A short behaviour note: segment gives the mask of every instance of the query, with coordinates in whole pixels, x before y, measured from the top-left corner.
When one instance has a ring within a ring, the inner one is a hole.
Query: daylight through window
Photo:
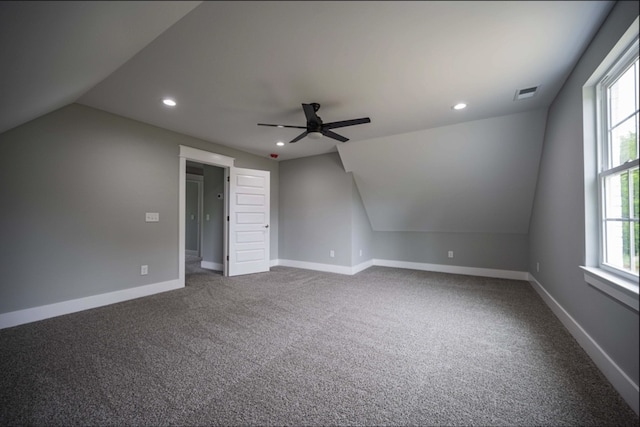
[[[599,95],[601,106],[600,123],[599,184],[600,188],[601,242],[601,266],[631,278],[638,278],[639,264],[638,255],[640,251],[638,214],[639,210],[638,154],[639,102],[639,83],[638,41],[636,42],[610,71],[599,85]]]

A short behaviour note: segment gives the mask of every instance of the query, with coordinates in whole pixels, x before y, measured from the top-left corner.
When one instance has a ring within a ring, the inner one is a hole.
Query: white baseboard
[[[292,267],[334,273],[348,275],[353,275],[365,270],[373,265],[373,260],[369,260],[352,267],[318,263],[292,260],[285,260],[280,259],[271,261],[271,266],[275,266],[279,265],[288,267]]]
[[[348,275],[352,275],[352,267],[318,263],[293,260],[280,259],[278,261],[278,265],[282,266],[298,268],[319,271],[335,273]]]
[[[528,281],[529,276],[528,272],[507,270],[481,268],[447,265],[434,264],[411,262],[391,260],[373,259],[373,265],[380,266],[402,268],[417,270],[446,273],[486,277]]]
[[[353,275],[365,270],[370,267],[374,265],[374,261],[375,260],[371,259],[369,260],[361,263],[355,266],[351,267],[351,274]]]
[[[327,272],[349,275],[353,275],[365,270],[372,266],[380,266],[402,268],[427,271],[488,277],[528,281],[529,276],[528,272],[505,270],[491,269],[455,266],[432,264],[390,260],[372,259],[351,267],[302,261],[279,259],[274,263],[272,259],[272,266],[277,265]]]
[[[138,298],[185,287],[178,279],[152,284],[87,297],[41,306],[0,314],[0,329],[7,328],[23,324],[89,309]]]
[[[640,394],[638,385],[623,371],[599,345],[582,327],[553,297],[535,278],[533,275],[529,274],[529,281],[540,296],[589,356],[624,399],[637,414],[639,413],[639,402]]]
[[[280,265],[280,260],[278,259],[273,259],[271,260],[270,261],[270,267],[272,267]]]
[[[223,264],[216,263],[207,261],[201,261],[201,268],[206,269],[217,271],[223,271]]]

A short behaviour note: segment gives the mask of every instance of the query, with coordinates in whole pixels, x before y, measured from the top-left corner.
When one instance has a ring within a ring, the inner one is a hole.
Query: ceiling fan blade
[[[258,123],[259,126],[266,126],[282,128],[289,128],[306,129],[306,127],[304,126],[283,125],[272,124],[268,124]]]
[[[326,123],[323,126],[324,129],[332,129],[349,126],[362,124],[369,123],[371,122],[370,118],[366,117],[367,118],[364,118],[349,120]]]
[[[345,137],[331,131],[324,129],[323,129],[321,133],[325,136],[339,141],[341,142],[345,142],[349,140],[349,139]]]
[[[302,103],[303,110],[307,120],[307,122],[312,122],[316,123],[318,122],[318,118],[315,111],[313,104],[306,104]]]
[[[307,136],[308,132],[306,131],[301,134],[297,136],[297,137],[290,141],[290,143],[294,143],[302,139],[306,136]]]

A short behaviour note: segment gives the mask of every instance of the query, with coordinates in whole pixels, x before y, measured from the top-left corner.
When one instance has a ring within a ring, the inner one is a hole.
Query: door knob
[[[265,224],[265,228],[269,228],[269,227],[268,223],[266,226]]]

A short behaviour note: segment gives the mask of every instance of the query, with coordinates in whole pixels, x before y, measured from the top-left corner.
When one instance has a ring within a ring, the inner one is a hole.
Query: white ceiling
[[[307,138],[281,148],[274,146],[277,140],[289,141],[301,132],[296,129],[260,128],[256,123],[306,124],[300,103],[319,102],[322,106],[318,114],[327,122],[370,116],[372,123],[338,130],[352,140],[364,140],[472,120],[509,114],[548,106],[611,7],[613,2],[585,1],[496,1],[322,2],[214,1],[201,4],[96,86],[79,98],[78,102],[138,120],[264,156],[276,151],[282,160],[335,151],[336,141],[329,139],[315,141]],[[530,100],[513,102],[515,90],[541,84],[540,94]],[[179,104],[172,110],[160,105],[162,96],[173,96]],[[451,105],[463,100],[470,105],[464,112],[451,111]]]
[[[373,123],[339,130],[351,140],[363,140],[548,106],[613,2],[589,1],[517,1],[301,2],[238,1],[186,2],[78,2],[1,2],[0,7],[0,79],[2,86],[0,132],[74,101],[152,124],[264,156],[276,151],[283,160],[336,150],[334,140],[308,140],[277,149],[275,141],[295,138],[299,130],[258,127],[257,122],[305,125],[300,103],[320,102],[322,106],[318,114],[327,122],[369,116]],[[540,94],[531,100],[513,102],[515,89],[541,84]],[[174,96],[180,105],[170,111],[159,103],[163,96]],[[469,109],[455,113],[450,106],[464,99]]]
[[[201,2],[157,2],[134,1],[122,2],[100,1],[91,2],[71,1],[67,2],[33,1],[2,1],[0,8],[0,133],[32,119],[74,102],[87,91],[122,65],[141,49]]]
[[[306,124],[300,103],[321,103],[319,114],[325,122],[371,117],[371,123],[335,130],[352,140],[338,147],[346,169],[352,171],[374,230],[515,233],[527,233],[547,109],[615,1],[332,1],[84,2],[0,2],[0,133],[72,102],[76,102],[175,131],[263,156],[278,152],[280,161],[335,151],[338,142],[325,138],[276,147],[275,142],[292,140],[301,130],[258,127],[256,123]],[[540,85],[539,93],[531,99],[514,101],[515,90]],[[162,97],[173,97],[179,104],[173,109],[161,104]],[[457,112],[450,107],[463,100],[469,107]]]

